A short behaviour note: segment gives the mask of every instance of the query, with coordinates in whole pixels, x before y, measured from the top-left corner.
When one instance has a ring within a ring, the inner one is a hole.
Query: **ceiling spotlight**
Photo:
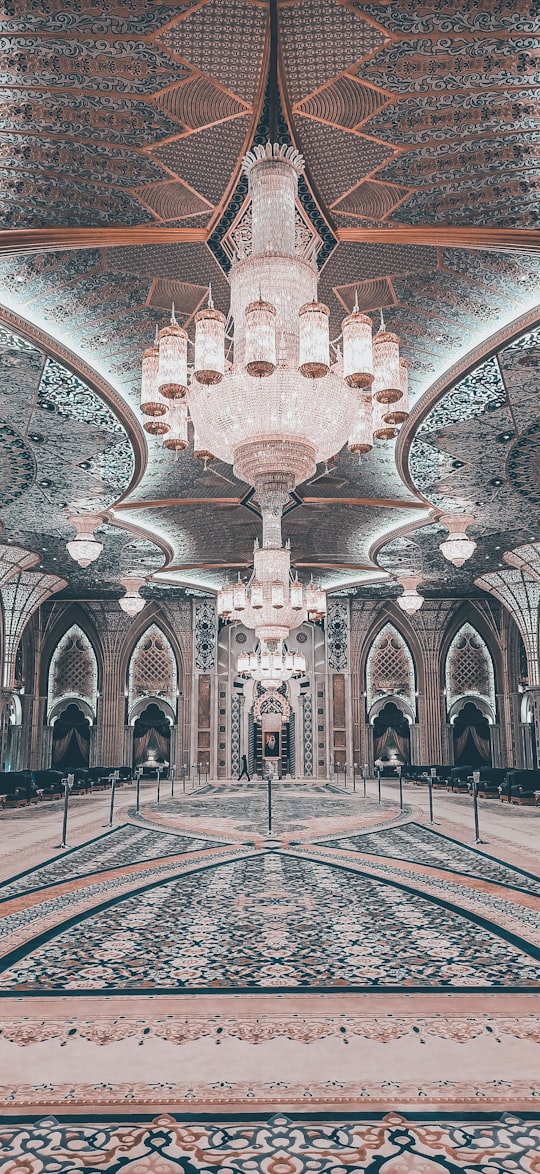
[[[474,522],[474,516],[463,514],[448,514],[440,516],[439,521],[449,532],[449,537],[439,545],[439,549],[446,559],[459,568],[472,556],[476,548],[476,543],[467,537],[466,528]]]
[[[514,435],[514,431],[504,431],[498,435],[496,439],[500,443],[506,443],[513,439]]]
[[[94,538],[94,530],[103,522],[101,516],[93,514],[71,515],[70,521],[76,528],[76,537],[67,542],[66,547],[71,558],[84,568],[97,559],[102,552],[103,544]]]
[[[133,617],[140,613],[145,606],[146,600],[139,594],[139,588],[144,585],[145,580],[134,576],[127,576],[120,579],[121,585],[126,589],[126,594],[118,600],[121,608],[128,616]]]

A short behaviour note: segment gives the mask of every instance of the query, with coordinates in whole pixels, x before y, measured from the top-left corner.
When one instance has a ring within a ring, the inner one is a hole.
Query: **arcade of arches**
[[[0,193],[0,1174],[540,1174],[540,233],[538,217],[538,0],[12,0],[2,7]],[[286,631],[280,675],[266,684],[261,631]]]

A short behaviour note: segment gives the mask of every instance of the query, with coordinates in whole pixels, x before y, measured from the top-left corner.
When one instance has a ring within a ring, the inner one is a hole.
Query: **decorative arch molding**
[[[70,695],[64,697],[53,705],[49,711],[47,724],[53,726],[67,708],[73,704],[77,706],[89,720],[90,725],[95,724],[96,716],[88,702],[76,694]]]
[[[256,699],[253,708],[253,717],[256,722],[261,721],[264,714],[274,713],[282,715],[284,721],[289,721],[291,714],[291,705],[287,698],[285,697],[276,690],[267,690]]]
[[[148,451],[144,433],[132,408],[114,387],[82,358],[55,338],[5,305],[0,304],[0,321],[25,340],[40,349],[86,383],[97,393],[118,417],[125,428],[134,452],[134,475],[131,483],[118,500],[122,500],[129,495],[138,483],[144,471],[147,461]]]
[[[360,681],[365,682],[367,661],[371,649],[375,641],[384,627],[389,624],[394,628],[409,650],[412,658],[415,675],[416,689],[422,692],[424,679],[423,648],[413,628],[404,612],[395,605],[392,600],[387,600],[381,609],[380,603],[368,628],[363,638],[358,644],[354,651],[352,661],[352,671],[359,677]]]
[[[493,660],[488,645],[476,627],[468,619],[459,627],[449,645],[445,660],[445,685],[449,718],[451,723],[466,702],[475,702],[491,723],[495,722],[496,706],[495,673]]]
[[[535,720],[534,699],[532,694],[527,690],[522,696],[520,711],[520,720],[522,724],[526,724],[533,725]]]
[[[482,603],[498,602],[494,600],[471,600],[462,602],[452,616],[448,624],[441,643],[440,655],[441,677],[441,688],[446,686],[445,675],[446,665],[449,649],[457,633],[467,622],[476,631],[486,646],[493,666],[495,681],[495,693],[498,693],[497,684],[504,679],[502,655],[498,636],[494,627],[490,624],[482,607]]]
[[[128,715],[128,725],[133,726],[140,715],[146,709],[148,705],[153,704],[158,707],[170,724],[174,726],[176,719],[176,715],[172,706],[160,696],[149,694],[139,699],[130,709]]]
[[[540,324],[540,307],[537,305],[508,323],[464,355],[436,380],[421,396],[410,412],[408,419],[402,429],[396,445],[396,464],[400,475],[405,484],[416,497],[427,505],[431,505],[414,485],[409,472],[408,461],[410,448],[418,428],[440,398],[475,369],[478,365],[495,355],[500,349],[512,343],[523,333]]]
[[[80,604],[60,601],[53,601],[45,629],[41,652],[40,687],[42,695],[46,695],[48,691],[48,682],[51,660],[57,647],[70,628],[75,626],[81,629],[91,645],[96,658],[98,670],[98,691],[101,687],[103,667],[103,659],[101,643],[96,626],[88,612]],[[26,633],[32,634],[32,625],[28,624],[23,635],[23,640]]]
[[[146,631],[153,625],[159,629],[173,651],[177,669],[177,686],[181,694],[183,686],[187,682],[184,653],[178,637],[171,624],[164,606],[153,602],[145,607],[133,620],[128,627],[119,658],[118,665],[119,679],[122,683],[122,688],[127,687],[129,676],[129,668],[135,648]]]
[[[368,650],[365,665],[365,685],[368,714],[372,712],[373,707],[379,700],[385,703],[391,698],[404,701],[415,722],[416,718],[416,676],[415,665],[411,651],[405,637],[391,621],[387,619],[373,638]]]
[[[48,724],[51,724],[51,715],[56,712],[56,718],[66,705],[59,706],[62,702],[74,701],[85,706],[85,712],[94,722],[97,709],[98,683],[98,665],[95,650],[88,636],[77,623],[72,623],[57,643],[50,660],[47,684],[47,702]]]
[[[138,702],[143,702],[142,709],[148,704],[149,698],[154,698],[156,705],[163,701],[172,713],[174,722],[176,715],[178,683],[178,666],[174,650],[167,636],[160,625],[153,619],[140,635],[132,650],[128,668],[128,713],[131,715]]]
[[[369,724],[373,725],[379,714],[387,704],[392,703],[399,709],[409,724],[411,725],[415,723],[415,711],[407,701],[402,697],[396,694],[385,694],[384,696],[375,701],[369,710],[368,715]]]

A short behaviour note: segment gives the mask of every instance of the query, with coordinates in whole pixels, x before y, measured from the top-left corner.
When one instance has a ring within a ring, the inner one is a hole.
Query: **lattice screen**
[[[385,624],[375,639],[368,654],[366,666],[366,687],[368,712],[375,701],[386,695],[396,695],[407,701],[413,710],[415,710],[415,668],[410,649],[401,635],[391,624]]]
[[[481,698],[488,702],[494,713],[496,708],[494,672],[492,659],[484,640],[470,623],[466,623],[457,631],[448,651],[445,669],[445,679],[447,695],[447,703],[449,710],[455,701],[465,696],[469,696]]]
[[[48,711],[59,701],[68,695],[87,701],[95,715],[97,700],[97,685],[98,675],[97,662],[94,650],[87,636],[78,625],[73,625],[64,635],[55,649],[50,664],[48,680]]]
[[[129,665],[128,688],[129,708],[144,696],[157,696],[167,701],[176,710],[176,694],[178,677],[176,659],[172,648],[167,638],[156,624],[152,624],[143,634],[134,648]]]

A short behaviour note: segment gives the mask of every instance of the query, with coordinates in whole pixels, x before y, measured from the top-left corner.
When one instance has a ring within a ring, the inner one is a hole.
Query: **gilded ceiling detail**
[[[2,24],[3,96],[0,118],[0,176],[2,227],[188,226],[208,230],[208,242],[103,248],[0,258],[0,301],[81,357],[112,384],[127,405],[137,405],[140,352],[174,302],[178,320],[189,329],[210,285],[216,305],[227,311],[230,232],[244,209],[247,189],[238,169],[243,150],[269,136],[265,87],[268,56],[267,6],[259,0],[192,0],[148,5],[147,0],[68,5],[62,0],[8,4]],[[320,241],[320,294],[330,307],[333,338],[355,300],[400,335],[416,399],[480,339],[532,307],[538,285],[539,260],[522,254],[338,241],[340,227],[456,224],[533,227],[537,221],[538,79],[533,59],[535,20],[529,2],[436,0],[412,6],[408,0],[289,0],[280,4],[281,74],[280,142],[293,141],[306,155],[307,179],[300,182],[300,211]],[[331,584],[357,582],[385,537],[426,517],[430,523],[417,536],[434,589],[462,590],[472,573],[451,569],[438,553],[439,530],[422,499],[439,510],[482,501],[488,536],[506,529],[524,542],[523,499],[539,491],[527,467],[535,425],[538,370],[520,364],[517,343],[453,386],[418,429],[410,451],[411,487],[402,483],[392,448],[379,445],[360,465],[346,453],[304,487],[287,521],[302,574],[316,565]],[[84,574],[57,554],[68,536],[63,503],[73,498],[110,510],[132,480],[134,455],[122,425],[77,378],[13,336],[0,341],[0,361],[5,370],[0,402],[2,433],[0,484],[18,492],[17,521],[30,548],[42,550],[81,590],[90,590]],[[160,567],[168,544],[177,580],[210,586],[221,576],[215,565],[248,565],[259,518],[244,502],[247,488],[217,461],[204,470],[188,452],[177,459],[149,439],[147,466],[114,517],[144,531]],[[112,591],[127,535],[111,526],[103,556],[93,568],[91,580]],[[36,394],[35,430],[47,438],[33,445],[20,420]],[[520,432],[507,447],[495,437],[514,428],[512,411]],[[487,556],[480,542],[474,574],[486,569]],[[17,528],[3,489],[6,527]],[[508,455],[502,486],[484,485],[499,475]],[[477,453],[493,438],[479,471]],[[37,518],[45,517],[41,546],[36,531]]]

